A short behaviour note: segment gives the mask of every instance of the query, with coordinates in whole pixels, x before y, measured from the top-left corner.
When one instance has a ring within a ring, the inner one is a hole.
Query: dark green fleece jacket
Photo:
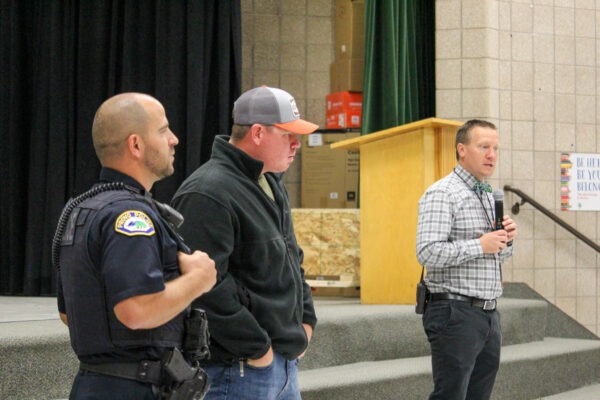
[[[269,173],[265,175],[274,193],[275,201],[271,200],[257,183],[263,164],[229,143],[227,136],[216,136],[213,146],[211,159],[199,168],[184,181],[174,196],[172,204],[186,219],[179,231],[190,248],[206,252],[215,261],[218,271],[217,286],[194,302],[194,306],[204,309],[207,313],[211,338],[211,363],[229,363],[248,358],[255,359],[262,357],[270,346],[289,360],[294,359],[306,349],[308,342],[302,323],[306,323],[314,327],[317,322],[310,289],[305,281],[302,267],[303,253],[296,240],[287,193],[280,176]]]

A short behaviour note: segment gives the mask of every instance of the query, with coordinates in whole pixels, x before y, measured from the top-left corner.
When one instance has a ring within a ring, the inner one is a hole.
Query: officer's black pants
[[[85,372],[80,371],[76,376],[74,381],[69,399],[72,400],[156,400],[157,398],[153,392],[152,385],[132,380]]]
[[[485,311],[468,303],[452,300],[439,300],[428,303],[423,319],[424,328],[431,346],[434,390],[428,399],[459,400],[475,400],[490,399],[500,361],[500,353],[502,340],[499,311]]]

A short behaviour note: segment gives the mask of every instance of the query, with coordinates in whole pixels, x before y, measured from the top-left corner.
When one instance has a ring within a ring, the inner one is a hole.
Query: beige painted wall
[[[436,0],[436,117],[463,121],[473,117],[489,119],[498,125],[501,138],[500,162],[490,182],[497,188],[510,184],[524,191],[596,242],[600,240],[600,212],[560,212],[559,182],[560,174],[559,158],[561,152],[600,153],[600,6],[595,0]],[[243,64],[242,68],[243,90],[262,84],[280,87],[294,94],[304,118],[325,126],[325,97],[329,90],[329,65],[333,59],[333,0],[242,0]],[[505,281],[525,282],[596,334],[600,334],[600,255],[526,204],[515,218],[520,227],[513,260],[504,266]],[[299,205],[301,157],[285,176],[293,206]],[[507,194],[507,207],[517,201],[516,197]]]

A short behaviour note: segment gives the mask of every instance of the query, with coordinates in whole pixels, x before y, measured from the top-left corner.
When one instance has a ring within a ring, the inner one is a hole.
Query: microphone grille
[[[500,190],[498,190],[493,192],[493,197],[495,201],[503,201],[504,199],[504,192]]]

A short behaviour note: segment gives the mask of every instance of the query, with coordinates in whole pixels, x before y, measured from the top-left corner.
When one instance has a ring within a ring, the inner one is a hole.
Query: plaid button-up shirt
[[[502,294],[501,262],[512,256],[512,246],[505,248],[497,254],[484,254],[479,239],[483,234],[493,231],[494,211],[492,194],[485,192],[478,194],[472,189],[477,181],[475,177],[458,165],[452,173],[435,183],[424,193],[419,202],[416,248],[418,261],[427,269],[426,283],[432,293],[447,292],[484,299],[495,299]]]

